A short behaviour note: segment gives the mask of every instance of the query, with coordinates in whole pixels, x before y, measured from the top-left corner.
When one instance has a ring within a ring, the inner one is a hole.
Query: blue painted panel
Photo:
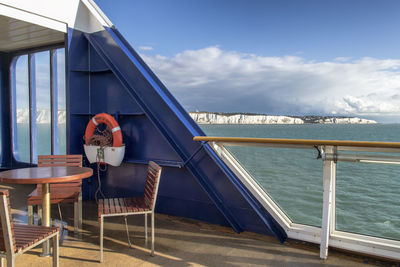
[[[143,113],[142,111],[135,101],[131,99],[125,90],[123,90],[122,86],[119,81],[111,71],[107,72],[100,72],[90,73],[90,82],[91,86],[90,90],[90,94],[91,112],[94,114],[101,113],[107,111],[107,113],[113,114],[113,115],[117,113],[122,114],[128,114]]]
[[[88,45],[87,40],[81,32],[76,30],[68,29],[68,36],[69,39],[68,50],[69,55],[68,60],[68,68],[71,70],[89,71],[89,60]]]
[[[183,169],[165,168],[159,193],[160,199],[156,210],[167,213],[223,224],[229,223],[237,232],[243,229],[272,233],[282,241],[286,237],[283,231],[241,183],[208,146],[202,147],[199,143],[192,140],[193,136],[204,134],[198,126],[158,79],[115,29],[90,34],[86,34],[90,45],[90,50],[94,49],[98,55],[112,72],[104,72],[90,75],[89,92],[90,97],[85,105],[92,107],[90,112],[100,110],[106,112],[122,113],[119,106],[138,105],[144,114],[139,116],[123,115],[117,116],[127,145],[126,157],[133,160],[158,159],[186,162],[190,158]],[[136,164],[125,164],[121,167],[111,168],[101,176],[104,193],[111,196],[139,194],[138,188],[143,188],[143,178],[137,178],[144,172],[143,167]],[[71,116],[71,132],[79,132],[83,135],[85,127],[84,116]],[[95,178],[84,183],[84,194],[92,198],[98,183]],[[101,103],[103,99],[93,95],[100,91],[106,94],[114,94],[117,105]],[[71,100],[78,99],[87,92],[83,89],[74,91]],[[82,144],[76,133],[71,139],[71,148]],[[191,158],[199,148],[200,152]],[[76,56],[71,52],[70,58]],[[75,40],[71,39],[71,46]],[[75,77],[71,76],[71,83]],[[117,92],[119,89],[125,93]]]
[[[70,124],[68,135],[69,141],[70,144],[68,153],[71,154],[84,154],[83,143],[84,145],[84,139],[83,139],[87,123],[89,120],[91,116],[89,115],[83,115],[85,116],[77,115],[71,115],[69,120]]]
[[[184,200],[181,198],[172,198],[160,196],[157,201],[156,208],[156,212],[158,212],[170,215],[189,218],[224,226],[230,226],[229,222],[225,218],[213,203],[199,202],[198,201]],[[251,231],[253,229],[245,229]]]
[[[198,184],[188,171],[184,169],[164,167],[159,189],[159,193],[157,201],[157,211],[166,214],[191,218],[210,222],[222,225],[228,225],[228,223]],[[143,195],[145,180],[148,165],[132,164],[123,163],[120,167],[107,166],[107,173],[101,173],[102,192],[107,197],[121,197],[138,196]],[[98,187],[97,177],[97,172],[92,179],[85,184],[92,199]]]
[[[69,71],[69,93],[67,97],[69,96],[69,107],[69,112],[72,114],[90,114],[90,100],[89,81],[89,77],[87,73],[83,72]]]
[[[95,50],[89,47],[88,46],[90,57],[89,55],[90,61],[90,72],[101,72],[109,69],[108,67],[103,60],[97,53]]]
[[[159,132],[149,120],[144,116],[120,116],[119,123],[123,133],[123,138],[126,145],[126,151],[125,158],[132,159],[141,159],[166,160],[179,161],[180,159],[173,149],[168,144]]]

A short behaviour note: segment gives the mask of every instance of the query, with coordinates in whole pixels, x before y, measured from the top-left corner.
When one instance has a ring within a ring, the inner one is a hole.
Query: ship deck
[[[61,207],[64,219],[68,225],[63,232],[60,250],[60,266],[223,266],[372,266],[379,266],[398,265],[395,263],[351,254],[330,249],[328,260],[319,259],[319,246],[290,240],[281,245],[275,238],[250,232],[236,233],[230,228],[205,223],[193,220],[160,214],[156,214],[156,228],[155,257],[150,256],[150,249],[146,246],[143,233],[143,216],[138,215],[128,217],[131,239],[134,243],[132,248],[129,249],[123,217],[109,218],[105,219],[104,260],[103,264],[99,264],[99,227],[97,219],[97,207],[95,201],[83,201],[83,229],[79,237],[73,234],[73,205],[65,204]],[[13,219],[19,222],[27,222],[27,216],[26,197],[34,186],[20,185],[16,186],[2,185],[10,190]],[[42,248],[38,247],[16,258],[16,266],[51,266],[51,257],[39,257]],[[57,205],[52,205],[52,216],[58,218]],[[56,224],[62,224],[62,222],[55,220]]]

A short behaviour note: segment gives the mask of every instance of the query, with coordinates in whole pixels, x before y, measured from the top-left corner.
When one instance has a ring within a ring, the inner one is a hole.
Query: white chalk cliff
[[[36,113],[36,123],[41,124],[49,124],[51,120],[51,115],[50,110],[46,109],[41,109],[43,110],[37,110]],[[29,109],[17,109],[16,115],[17,119],[17,123],[29,123]],[[57,115],[58,119],[58,124],[62,124],[66,123],[66,111],[64,110],[59,110]]]
[[[199,124],[298,124],[311,123],[334,124],[369,124],[376,123],[376,121],[358,118],[356,117],[349,118],[341,117],[319,117],[314,116],[298,118],[299,117],[279,116],[251,114],[226,114],[222,113],[200,112],[189,112],[190,116]]]

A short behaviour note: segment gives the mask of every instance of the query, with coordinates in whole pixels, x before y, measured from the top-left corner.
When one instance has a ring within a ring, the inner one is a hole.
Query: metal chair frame
[[[147,214],[151,214],[151,256],[154,256],[154,243],[155,239],[154,226],[155,215],[154,211],[157,197],[162,168],[158,165],[152,161],[150,161],[146,179],[146,183],[144,195],[144,199],[148,194],[152,194],[152,202],[148,209],[143,211],[118,212],[114,212],[106,214],[103,214],[103,212],[100,212],[100,209],[103,209],[103,204],[110,200],[111,202],[115,200],[117,203],[119,199],[99,199],[99,212],[100,230],[100,262],[103,262],[103,247],[104,225],[104,218],[106,217],[125,216],[125,223],[128,237],[129,247],[131,245],[126,217],[130,215],[137,215],[144,214],[145,220],[145,239],[147,244],[148,235],[148,231]],[[154,171],[156,172],[154,179],[155,187],[154,185],[151,192],[147,191],[147,185]],[[129,198],[124,198],[123,200]]]
[[[38,167],[75,166],[82,167],[82,155],[38,155]],[[74,232],[77,233],[82,227],[82,193],[80,188],[79,190],[79,194],[76,200],[71,201],[71,199],[64,199],[58,199],[57,202],[60,219],[61,221],[63,220],[60,205],[60,203],[67,202],[74,202]],[[29,204],[29,197],[28,200],[28,224],[33,225],[34,218],[33,213],[33,206],[37,206],[38,221],[38,225],[42,217],[42,211],[40,202],[41,202],[41,198],[37,198],[40,200],[37,204]],[[67,188],[70,183],[58,183],[56,184],[50,184],[50,191],[52,187],[56,188],[61,188],[64,186]],[[36,190],[40,190],[40,186],[39,184]],[[31,194],[34,194],[35,190]]]
[[[7,262],[7,267],[11,267],[15,266],[15,260],[16,256],[20,255],[34,247],[48,240],[52,239],[53,248],[52,259],[53,266],[58,267],[59,265],[59,229],[52,227],[21,225],[14,225],[11,219],[10,209],[9,204],[8,190],[0,190],[0,213],[1,225],[4,241],[5,251],[0,251],[0,267],[4,267],[4,258]],[[51,233],[44,237],[34,236],[36,237],[34,242],[24,243],[20,242],[26,242],[26,235],[20,236],[14,236],[14,228],[25,231],[28,233],[32,231],[34,226],[36,230],[44,231],[42,233]],[[21,247],[16,246],[17,243],[21,245],[21,244],[25,244],[25,246]]]

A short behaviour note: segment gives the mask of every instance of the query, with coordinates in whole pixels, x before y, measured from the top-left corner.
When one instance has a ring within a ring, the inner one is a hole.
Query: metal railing
[[[336,230],[336,163],[340,161],[349,162],[358,162],[380,164],[400,164],[400,143],[394,142],[337,141],[331,140],[280,139],[264,138],[211,137],[206,136],[195,136],[194,141],[208,142],[218,155],[270,213],[286,232],[289,238],[320,244],[320,257],[325,260],[328,255],[328,246],[339,248],[397,260],[400,260],[400,241],[377,237],[340,231]],[[226,146],[245,146],[306,149],[317,149],[323,164],[322,178],[323,186],[322,226],[318,227],[294,223],[290,219],[246,170],[226,148]]]

